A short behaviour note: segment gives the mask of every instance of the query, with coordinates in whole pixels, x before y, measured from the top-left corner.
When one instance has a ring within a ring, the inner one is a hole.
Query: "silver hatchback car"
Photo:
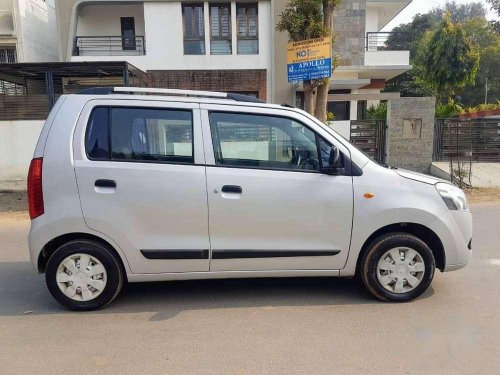
[[[303,111],[285,106],[266,104],[252,97],[235,94],[140,88],[97,88],[73,95],[63,95],[53,108],[42,130],[29,171],[28,186],[31,226],[29,244],[32,262],[37,270],[45,273],[48,288],[57,301],[70,309],[89,310],[104,307],[118,295],[124,282],[246,277],[335,276],[359,276],[371,294],[385,301],[409,301],[421,295],[431,283],[435,270],[448,271],[464,267],[471,258],[472,220],[464,193],[450,183],[428,176],[380,166],[327,126]]]

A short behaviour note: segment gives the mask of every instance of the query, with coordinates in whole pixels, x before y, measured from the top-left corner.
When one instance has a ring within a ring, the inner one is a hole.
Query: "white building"
[[[287,0],[214,1],[126,0],[57,0],[60,29],[62,61],[92,61],[125,60],[148,73],[151,78],[151,85],[161,87],[216,90],[249,93],[274,102],[300,103],[301,88],[288,83],[286,73],[286,52],[287,34],[275,32],[275,26],[287,4]],[[357,113],[371,103],[393,96],[386,94],[377,96],[387,80],[409,70],[409,51],[386,51],[384,45],[386,34],[379,34],[380,30],[412,0],[344,0],[334,16],[334,29],[337,35],[334,52],[341,64],[334,71],[331,87],[332,93],[330,109],[336,113],[338,118],[348,120],[357,118]]]
[[[270,84],[267,72],[271,66],[271,42],[273,35],[271,17],[271,1],[265,0],[246,3],[231,1],[223,2],[135,1],[58,1],[61,26],[61,41],[64,46],[62,59],[66,61],[127,61],[150,75],[152,85],[194,89],[207,89],[246,93],[267,99],[267,90]],[[63,16],[67,14],[66,24]],[[65,38],[66,30],[69,37]]]
[[[31,62],[41,62],[58,61],[59,57],[58,38],[56,22],[56,13],[54,0],[0,0],[0,63]]]

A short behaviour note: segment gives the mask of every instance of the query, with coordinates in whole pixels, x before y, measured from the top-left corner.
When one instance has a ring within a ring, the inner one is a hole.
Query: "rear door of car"
[[[124,251],[133,273],[153,273],[207,271],[209,267],[208,217],[204,154],[202,142],[199,104],[157,101],[119,100],[103,100],[91,100],[83,110],[74,137],[74,164],[83,215],[88,227],[108,237]]]

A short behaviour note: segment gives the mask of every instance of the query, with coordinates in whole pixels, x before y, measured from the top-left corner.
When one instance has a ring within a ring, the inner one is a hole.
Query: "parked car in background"
[[[435,270],[450,271],[464,267],[471,257],[472,220],[464,193],[455,186],[429,176],[390,168],[377,164],[332,130],[305,112],[294,108],[263,103],[254,98],[236,94],[138,88],[99,88],[61,97],[52,110],[40,135],[28,176],[29,211],[32,220],[29,241],[31,260],[37,270],[45,274],[48,288],[56,300],[72,310],[101,309],[117,296],[125,282],[221,278],[309,276],[359,276],[370,293],[381,300],[402,302],[411,300],[422,294],[431,283]]]

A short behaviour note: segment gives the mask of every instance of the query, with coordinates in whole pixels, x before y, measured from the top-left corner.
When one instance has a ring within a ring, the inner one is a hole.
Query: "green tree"
[[[280,16],[280,19],[276,26],[276,30],[282,32],[287,32],[290,41],[297,41],[328,36],[333,37],[332,24],[333,26],[333,12],[340,2],[340,0],[292,0],[287,6]],[[303,82],[304,92],[305,110],[314,115],[324,123],[327,119],[327,100],[328,94],[329,78],[318,80],[308,80]]]
[[[500,0],[487,0],[490,5],[492,10],[500,17]],[[492,25],[496,31],[496,32],[500,33],[500,21],[498,20],[494,20],[493,22],[492,20]]]
[[[465,106],[474,106],[485,101],[486,97],[486,84],[488,87],[488,93],[487,98],[489,103],[495,103],[500,97],[500,35],[495,30],[494,25],[489,22],[485,19],[476,18],[463,24],[464,30],[467,35],[478,48],[480,56],[480,63],[474,85],[468,85],[457,92],[461,97],[461,103]]]
[[[441,20],[446,12],[451,13],[451,17],[453,21],[463,23],[467,35],[471,34],[471,38],[475,44],[482,44],[481,40],[489,39],[492,44],[491,37],[485,36],[484,27],[484,23],[488,24],[485,18],[486,10],[482,4],[478,2],[474,2],[467,4],[458,4],[454,1],[446,3],[442,8],[435,8],[428,13],[424,14],[417,14],[410,23],[400,25],[393,29],[386,43],[388,50],[410,50],[410,62],[413,66],[413,69],[388,81],[384,90],[387,92],[400,92],[402,96],[424,96],[435,95],[434,89],[422,78],[425,77],[424,65],[425,53],[425,45],[428,40],[429,32],[434,31],[439,27]],[[491,31],[491,27],[489,27],[487,34]]]
[[[449,14],[446,14],[443,18],[439,27],[432,35],[429,42],[427,43],[423,67],[424,67],[424,76],[422,79],[437,91],[437,95],[440,100],[448,101],[452,99],[457,89],[473,83],[479,66],[479,54],[472,42],[466,35],[464,29],[458,25],[453,23]]]
[[[486,10],[484,6],[481,2],[471,2],[467,4],[459,4],[455,1],[447,1],[443,7],[437,7],[431,10],[430,14],[435,17],[438,22],[448,13],[450,16],[453,23],[462,23],[475,18],[486,18]],[[497,1],[499,0],[492,0]]]
[[[387,50],[409,50],[411,58],[415,56],[418,48],[419,42],[425,33],[426,32],[436,26],[437,22],[436,17],[429,13],[425,14],[417,14],[410,23],[400,25],[394,28],[386,41]]]

